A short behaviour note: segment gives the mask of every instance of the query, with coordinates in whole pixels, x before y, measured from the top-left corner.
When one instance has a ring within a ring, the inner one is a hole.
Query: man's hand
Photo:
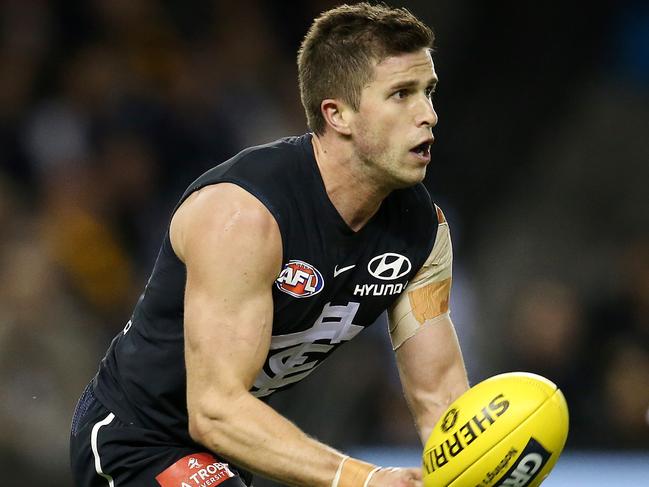
[[[397,468],[391,467],[389,468],[381,468],[373,474],[367,487],[419,487],[423,486],[421,468]]]

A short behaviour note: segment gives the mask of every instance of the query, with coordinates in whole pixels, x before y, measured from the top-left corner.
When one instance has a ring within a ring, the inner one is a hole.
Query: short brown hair
[[[432,48],[434,40],[433,32],[405,8],[393,8],[383,5],[372,5],[364,2],[352,5],[343,5],[325,12],[314,21],[304,39],[298,54],[298,71],[301,99],[306,113],[309,129],[321,135],[327,127],[320,106],[323,99],[338,98],[349,104],[355,111],[359,108],[362,89],[372,79],[374,64],[390,56],[414,52],[422,48]]]

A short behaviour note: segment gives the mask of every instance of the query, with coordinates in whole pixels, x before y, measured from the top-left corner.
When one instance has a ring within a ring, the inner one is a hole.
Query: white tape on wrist
[[[338,467],[335,475],[332,481],[331,487],[338,487],[338,485],[342,471],[344,463],[349,459],[349,456],[344,456],[341,461]]]
[[[374,474],[379,470],[381,469],[381,467],[377,467],[370,471],[370,472],[367,477],[363,486],[364,487],[368,487],[371,479]]]

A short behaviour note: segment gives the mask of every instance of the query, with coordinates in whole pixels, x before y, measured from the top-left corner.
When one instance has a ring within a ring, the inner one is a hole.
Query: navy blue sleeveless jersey
[[[427,191],[422,184],[392,192],[383,202],[379,210],[359,232],[352,232],[328,198],[313,152],[310,133],[247,149],[201,176],[186,191],[178,204],[204,186],[226,182],[238,185],[256,197],[267,207],[278,223],[283,243],[283,267],[272,288],[274,311],[271,349],[250,393],[262,399],[303,379],[336,348],[373,323],[397,298],[428,257],[436,237],[437,217]],[[98,399],[122,420],[160,431],[176,441],[189,442],[184,358],[183,309],[186,269],[174,252],[167,232],[150,278],[129,322],[112,342],[94,380],[94,392]]]

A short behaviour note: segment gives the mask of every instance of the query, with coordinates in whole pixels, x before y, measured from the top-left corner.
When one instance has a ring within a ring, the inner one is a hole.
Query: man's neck
[[[315,157],[328,197],[343,219],[352,230],[357,231],[364,227],[367,223],[378,210],[383,200],[390,192],[379,184],[363,171],[363,164],[355,155],[348,144],[336,139],[333,135],[318,136],[314,133],[312,141]]]

